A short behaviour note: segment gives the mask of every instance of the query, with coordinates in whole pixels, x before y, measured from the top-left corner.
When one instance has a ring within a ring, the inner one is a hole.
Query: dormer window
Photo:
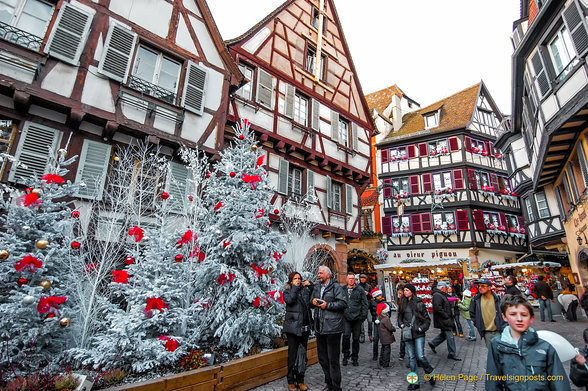
[[[435,112],[430,114],[428,114],[424,116],[425,122],[425,128],[428,129],[434,128],[439,126],[439,110]]]

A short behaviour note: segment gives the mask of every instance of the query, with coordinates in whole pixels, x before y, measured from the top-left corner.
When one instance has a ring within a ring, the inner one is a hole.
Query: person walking
[[[288,390],[296,390],[296,386],[302,391],[308,390],[308,388],[304,383],[304,372],[301,373],[294,368],[297,360],[300,348],[306,351],[308,339],[310,332],[311,319],[310,306],[310,297],[314,286],[307,280],[302,281],[301,274],[297,272],[293,272],[289,274],[287,283],[283,293],[283,298],[286,305],[286,312],[284,321],[283,330],[287,337],[288,345],[288,370],[287,374]]]
[[[489,348],[491,340],[495,337],[500,335],[506,324],[501,314],[500,305],[500,297],[491,290],[492,282],[487,279],[479,279],[477,287],[478,293],[472,300],[470,307],[470,316],[481,337],[485,339],[486,347]]]
[[[348,273],[347,278],[347,283],[348,305],[344,312],[345,320],[345,324],[342,347],[343,357],[342,365],[347,366],[350,357],[353,366],[358,366],[358,358],[360,346],[359,338],[362,324],[367,317],[368,309],[368,303],[365,292],[361,286],[357,285],[354,273]]]
[[[448,299],[447,294],[449,283],[444,281],[439,281],[435,290],[434,291],[432,300],[433,306],[433,315],[434,327],[440,329],[440,334],[427,344],[436,355],[436,349],[443,341],[447,341],[448,354],[447,358],[457,361],[461,361],[461,358],[457,357],[456,347],[453,332],[454,322],[451,313],[451,306]]]
[[[397,331],[392,324],[390,318],[390,306],[384,303],[380,303],[377,308],[378,318],[377,320],[379,332],[379,338],[382,345],[379,360],[379,364],[382,368],[386,368],[390,366],[391,344],[395,342],[395,338],[393,332]]]
[[[375,322],[378,316],[377,313],[377,308],[378,304],[383,303],[387,304],[383,296],[381,289],[375,288],[371,291],[371,295],[373,299],[370,303],[370,310],[372,317],[374,321],[373,330],[373,334],[372,343],[373,347],[372,352],[373,352],[372,361],[378,361],[379,341],[379,328]]]
[[[463,330],[460,320],[460,311],[457,306],[460,300],[457,296],[452,285],[447,288],[447,296],[450,303],[451,310],[453,323],[453,336],[459,335],[460,339],[464,337]]]
[[[517,281],[515,277],[511,275],[510,275],[505,278],[505,294],[508,294],[522,296],[521,292],[516,285]]]
[[[547,307],[547,312],[549,319],[549,321],[554,322],[552,311],[551,302],[554,299],[552,290],[544,279],[546,278],[542,275],[539,275],[538,278],[533,287],[533,293],[537,296],[539,303],[539,308],[541,321],[545,321],[545,316],[544,311]]]
[[[344,312],[347,307],[347,296],[342,286],[338,283],[332,280],[332,272],[327,266],[319,266],[318,275],[319,284],[315,286],[312,294],[311,303],[315,308],[314,322],[317,342],[318,359],[325,376],[326,390],[331,391],[341,391],[341,376],[340,363],[341,335],[344,330]]]
[[[421,298],[416,296],[416,287],[408,282],[404,287],[404,297],[399,308],[398,315],[398,321],[402,336],[405,341],[407,351],[409,358],[410,371],[418,374],[418,369],[417,362],[424,370],[426,374],[432,373],[434,369],[426,358],[424,351],[424,347],[426,332],[429,329],[431,321],[426,307]],[[408,390],[420,389],[420,384],[408,384]],[[431,376],[429,382],[433,387],[436,381],[434,377]]]
[[[463,317],[466,321],[469,329],[469,334],[466,340],[472,341],[476,340],[475,328],[470,315],[471,295],[472,295],[470,290],[465,290],[463,293],[463,300],[458,303],[458,308],[461,312]]]
[[[364,289],[368,303],[368,309],[369,307],[369,303],[372,299],[370,293],[372,289],[371,285],[367,283],[367,274],[359,274],[359,281],[360,281],[358,285]],[[373,320],[371,317],[371,311],[368,311],[367,320],[367,328],[368,336],[370,343],[372,340],[372,326]],[[360,337],[360,341],[361,343],[365,342],[365,329],[364,322],[361,326]]]
[[[404,297],[404,284],[399,284],[397,287],[397,308],[400,308],[400,304],[401,304]],[[401,337],[400,340],[399,359],[400,361],[404,360],[404,358],[406,354],[406,346],[404,341]],[[397,318],[397,325],[399,328],[400,324],[398,322],[400,320],[398,316]]]

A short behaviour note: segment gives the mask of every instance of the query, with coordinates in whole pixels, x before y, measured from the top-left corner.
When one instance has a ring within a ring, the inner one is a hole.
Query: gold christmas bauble
[[[252,145],[251,148],[252,151],[255,151],[259,148],[255,145]]]
[[[10,254],[8,250],[4,248],[0,250],[0,261],[6,260],[9,256]]]
[[[51,285],[51,282],[48,280],[43,280],[38,284],[45,290],[46,290],[50,289]]]
[[[66,157],[67,153],[67,150],[65,149],[59,149],[58,151],[58,155],[61,156]]]
[[[45,249],[49,245],[49,241],[46,239],[39,239],[36,243],[36,247],[40,249]]]
[[[64,317],[59,320],[60,327],[67,327],[70,323],[71,322],[70,318],[66,317]]]
[[[114,156],[113,160],[118,162],[120,159],[118,156]]]
[[[34,193],[38,195],[40,197],[42,193],[42,190],[39,188],[34,188],[32,191],[32,193]]]

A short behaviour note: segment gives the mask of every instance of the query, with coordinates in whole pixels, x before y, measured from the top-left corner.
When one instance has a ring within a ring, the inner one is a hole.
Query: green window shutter
[[[175,162],[170,162],[166,182],[166,190],[171,196],[168,201],[171,211],[177,213],[184,213],[185,209],[186,201],[188,194],[188,185],[190,170],[185,166]]]
[[[320,104],[317,100],[313,99],[312,100],[312,109],[311,128],[314,130],[319,131],[320,129]]]
[[[56,21],[46,47],[46,52],[51,56],[73,65],[78,65],[80,57],[85,45],[95,11],[87,7],[75,6],[70,3],[64,2],[57,17]]]
[[[315,190],[314,177],[314,172],[310,170],[307,170],[307,199],[311,201],[312,202],[316,200]]]
[[[258,71],[257,84],[257,88],[256,101],[267,108],[272,109],[273,85],[273,79],[271,75],[267,72],[259,68]]]
[[[101,143],[89,140],[84,140],[80,157],[76,178],[76,184],[85,184],[84,188],[80,186],[76,195],[83,198],[98,200],[102,199],[105,182],[112,149],[111,145]]]
[[[285,104],[284,111],[284,115],[289,118],[293,118],[294,107],[295,87],[289,84],[286,84]]]
[[[207,70],[203,67],[191,61],[190,60],[187,67],[186,80],[184,86],[182,100],[182,106],[186,109],[193,112],[198,115],[202,115],[204,110],[205,96],[207,80]]]
[[[339,115],[336,111],[331,111],[331,138],[333,141],[338,142],[339,140]]]
[[[101,60],[98,69],[101,73],[119,82],[125,83],[128,75],[132,54],[134,50],[137,36],[129,27],[116,22],[112,21],[106,39],[105,46]]]
[[[355,190],[353,186],[346,183],[345,187],[345,191],[346,209],[346,214],[350,215],[353,214],[353,193]]]
[[[354,151],[358,151],[358,128],[357,124],[353,123],[352,124],[352,148]]]
[[[581,6],[579,5],[577,1],[573,1],[562,13],[563,18],[578,56],[582,58],[588,49],[588,30]]]
[[[326,176],[326,182],[327,202],[327,208],[332,209],[333,203],[332,181],[332,180],[330,176]]]
[[[278,186],[278,193],[286,195],[288,194],[288,181],[289,167],[289,163],[288,161],[284,159],[280,159],[279,167]]]
[[[25,184],[28,179],[32,178],[36,175],[39,177],[47,173],[49,167],[51,154],[53,155],[57,147],[61,132],[43,125],[27,122],[24,127],[15,155],[15,161],[12,166],[9,176],[9,181]]]

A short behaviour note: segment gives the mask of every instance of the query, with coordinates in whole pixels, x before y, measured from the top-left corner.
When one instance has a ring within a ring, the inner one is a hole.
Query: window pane
[[[134,75],[144,80],[149,82],[153,82],[154,77],[155,73],[155,69],[158,55],[155,53],[143,47],[140,47],[137,54],[134,65],[133,71],[133,75]]]
[[[0,0],[0,22],[9,23],[10,23],[15,11],[15,9],[17,5],[18,0]]]
[[[51,15],[53,8],[51,5],[35,0],[28,0],[17,22],[16,27],[39,37],[43,37],[45,34],[47,23]]]
[[[339,121],[339,140],[344,146],[348,146],[348,137],[349,139],[348,130],[348,124],[345,120],[341,119]]]
[[[447,172],[443,174],[444,182],[444,187],[452,186],[451,175],[451,173]]]
[[[434,174],[433,177],[434,186],[435,190],[439,190],[443,188],[443,186],[441,178],[441,174]]]
[[[177,89],[177,82],[180,70],[180,64],[177,63],[166,58],[164,58],[162,62],[161,70],[158,85],[170,91],[175,92]]]
[[[295,95],[294,104],[294,121],[301,124],[305,126],[307,125],[308,111],[308,100],[300,95]]]
[[[528,197],[527,199],[526,197],[525,202],[527,209],[527,215],[528,213],[529,220],[533,221],[535,220],[533,212],[532,205]]]
[[[542,192],[540,193],[536,193],[535,195],[539,217],[540,218],[546,218],[550,216],[549,210],[545,194]]]
[[[253,69],[242,64],[240,64],[239,67],[240,70],[243,74],[246,79],[250,80],[237,91],[238,95],[239,95],[249,100],[253,99],[252,98],[252,85],[254,78]]]

